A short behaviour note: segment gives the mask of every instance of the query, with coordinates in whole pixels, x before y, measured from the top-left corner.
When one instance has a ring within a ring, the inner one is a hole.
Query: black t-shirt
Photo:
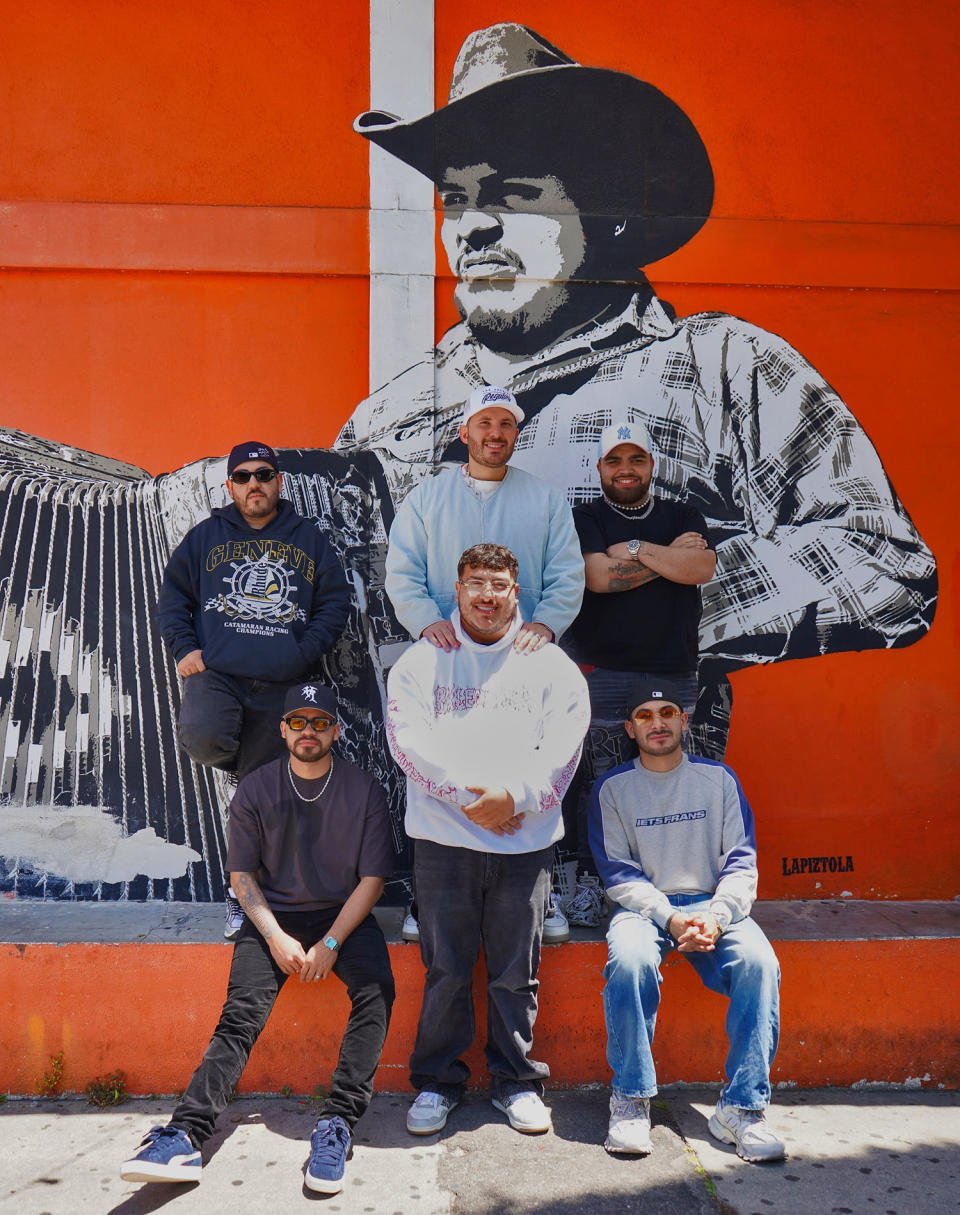
[[[395,862],[385,795],[375,779],[337,754],[330,782],[317,801],[303,802],[292,790],[286,754],[242,778],[229,808],[227,870],[253,872],[272,911],[311,911],[342,905],[364,877],[391,878]],[[314,797],[323,785],[324,777],[315,781],[297,780],[297,786],[306,797]]]
[[[701,603],[699,586],[679,584],[662,577],[628,591],[599,594],[585,589],[582,607],[570,630],[567,647],[578,662],[614,670],[684,673],[696,671],[698,660],[698,639]],[[583,553],[604,553],[610,545],[634,538],[665,546],[685,532],[697,532],[708,539],[707,526],[699,510],[680,502],[655,498],[651,512],[645,519],[628,519],[614,511],[602,497],[574,509],[573,515]]]

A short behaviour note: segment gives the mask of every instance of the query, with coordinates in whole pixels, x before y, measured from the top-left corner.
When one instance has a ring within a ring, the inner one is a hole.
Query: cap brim
[[[645,261],[653,261],[682,246],[705,224],[713,202],[713,175],[706,149],[692,122],[675,102],[651,85],[632,76],[604,69],[570,65],[524,73],[483,87],[411,123],[379,110],[361,114],[353,124],[357,132],[439,184],[449,168],[496,159],[498,166],[558,164],[557,173],[583,210],[592,214],[642,217],[645,234]]]

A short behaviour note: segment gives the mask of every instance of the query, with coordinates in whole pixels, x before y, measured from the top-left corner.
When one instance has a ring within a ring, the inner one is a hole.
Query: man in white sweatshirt
[[[607,932],[608,954],[603,998],[608,1040],[607,1055],[614,1076],[606,1150],[616,1153],[644,1155],[651,1151],[649,1101],[658,1089],[651,1050],[660,996],[660,963],[674,947],[687,957],[707,987],[729,998],[727,1080],[708,1128],[716,1138],[735,1145],[740,1157],[755,1162],[783,1158],[786,1149],[764,1123],[764,1110],[770,1101],[770,1070],[779,1037],[779,967],[771,945],[749,914],[757,892],[756,843],[752,813],[734,772],[723,763],[684,754],[680,742],[687,719],[679,688],[655,676],[638,680],[627,701],[625,729],[638,745],[639,757],[615,768],[594,784],[590,817],[590,842],[599,873],[616,908]]]
[[[416,1042],[411,1059],[411,1083],[420,1093],[407,1113],[407,1129],[415,1135],[438,1132],[462,1097],[470,1070],[461,1057],[474,1039],[472,976],[481,943],[484,948],[488,978],[488,1035],[485,1049],[493,1103],[517,1130],[532,1133],[550,1129],[550,1112],[541,1099],[548,1066],[529,1057],[537,1009],[538,973],[544,915],[550,893],[553,846],[562,835],[561,800],[577,765],[590,714],[586,683],[575,664],[552,643],[522,655],[512,645],[523,622],[518,607],[518,562],[510,550],[500,545],[477,544],[459,558],[455,609],[449,622],[457,644],[445,650],[424,637],[401,656],[388,679],[387,735],[392,755],[407,777],[406,831],[414,845],[414,871],[420,914],[420,946],[427,972]]]

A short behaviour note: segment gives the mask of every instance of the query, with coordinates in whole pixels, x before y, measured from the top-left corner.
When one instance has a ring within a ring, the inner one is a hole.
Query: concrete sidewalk
[[[144,1131],[168,1118],[173,1100],[136,1099],[103,1113],[78,1100],[9,1100],[0,1107],[0,1211],[5,1215],[142,1215],[163,1210],[171,1215],[269,1215],[315,1204],[336,1215],[942,1215],[960,1210],[960,1093],[923,1090],[788,1090],[777,1093],[769,1121],[788,1143],[789,1160],[764,1166],[748,1165],[710,1137],[706,1124],[717,1090],[674,1086],[656,1099],[652,1155],[644,1159],[615,1158],[602,1151],[609,1090],[600,1088],[548,1093],[555,1131],[542,1137],[517,1135],[479,1093],[471,1094],[440,1135],[415,1140],[403,1128],[409,1095],[378,1094],[358,1130],[343,1193],[327,1198],[304,1190],[302,1175],[317,1109],[308,1100],[272,1097],[242,1097],[229,1105],[205,1151],[201,1185],[133,1185],[119,1180],[119,1163],[133,1153]]]

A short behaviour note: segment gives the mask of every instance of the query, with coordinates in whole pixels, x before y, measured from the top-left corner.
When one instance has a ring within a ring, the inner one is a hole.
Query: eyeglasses
[[[306,717],[301,715],[291,715],[282,719],[293,732],[299,732],[309,727],[316,733],[323,733],[329,730],[336,724],[334,720],[325,716]]]
[[[228,478],[238,484],[243,485],[248,483],[252,477],[261,483],[267,483],[271,481],[278,475],[276,471],[270,468],[261,468],[254,470],[248,470],[236,469]]]
[[[672,705],[666,705],[657,710],[641,709],[636,709],[632,715],[634,721],[643,724],[649,724],[656,718],[666,721],[672,721],[682,716],[682,710]]]
[[[461,584],[471,596],[483,594],[488,588],[496,596],[504,596],[516,585],[510,580],[502,578],[496,579],[490,579],[470,578]]]

